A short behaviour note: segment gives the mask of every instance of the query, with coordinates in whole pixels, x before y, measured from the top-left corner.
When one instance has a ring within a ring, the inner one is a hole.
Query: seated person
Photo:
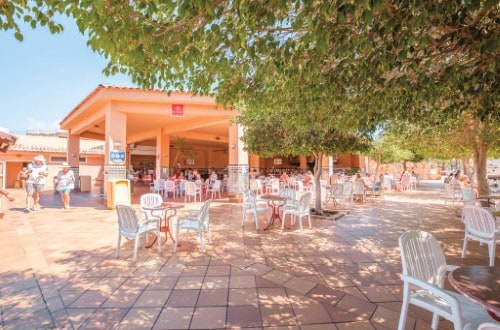
[[[287,174],[285,170],[281,175],[280,177],[280,181],[284,182],[288,182],[289,178],[288,174]]]
[[[305,187],[309,186],[313,178],[311,171],[307,171],[304,175],[302,180]]]

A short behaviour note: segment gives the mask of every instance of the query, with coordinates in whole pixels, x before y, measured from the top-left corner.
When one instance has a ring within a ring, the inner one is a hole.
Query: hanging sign
[[[178,117],[183,117],[184,115],[184,105],[182,104],[172,104],[171,112],[171,116]]]

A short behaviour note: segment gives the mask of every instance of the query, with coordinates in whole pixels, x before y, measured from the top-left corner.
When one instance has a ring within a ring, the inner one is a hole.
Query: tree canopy
[[[267,2],[239,0],[182,0],[158,2],[146,0],[123,1],[115,0],[91,1],[48,0],[32,2],[16,1],[14,7],[2,3],[0,16],[4,29],[16,27],[11,21],[16,18],[46,24],[55,11],[75,17],[81,32],[88,36],[90,47],[110,60],[104,71],[108,74],[125,73],[144,88],[180,89],[203,94],[216,94],[219,101],[237,108],[298,114],[298,105],[307,113],[311,107],[322,110],[313,112],[322,123],[333,122],[333,130],[345,133],[372,131],[380,122],[395,121],[424,128],[443,129],[449,121],[464,118],[485,130],[472,147],[477,157],[484,158],[491,147],[498,144],[498,134],[491,135],[500,122],[498,73],[500,4],[497,0],[404,1],[366,0],[355,2],[343,0],[289,1]],[[32,16],[24,13],[28,8],[37,15]]]

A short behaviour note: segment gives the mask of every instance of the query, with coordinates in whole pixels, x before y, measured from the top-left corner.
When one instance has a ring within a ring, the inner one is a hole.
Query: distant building
[[[0,154],[0,187],[7,188],[14,188],[19,187],[18,174],[22,168],[26,166],[33,161],[34,156],[41,155],[45,157],[47,165],[49,169],[49,179],[57,175],[61,162],[68,162],[67,155],[67,138],[64,134],[48,136],[44,135],[20,135],[14,134],[17,138],[16,143],[10,147],[5,154]],[[89,175],[94,179],[103,179],[103,174],[104,142],[95,140],[81,139],[78,175]],[[46,185],[46,189],[53,189],[53,181],[48,179]]]

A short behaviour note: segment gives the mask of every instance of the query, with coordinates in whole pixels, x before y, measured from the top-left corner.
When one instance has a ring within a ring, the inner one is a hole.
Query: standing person
[[[28,165],[28,177],[26,181],[26,189],[27,193],[26,202],[26,212],[40,210],[41,208],[40,203],[39,205],[40,193],[44,190],[45,184],[45,179],[48,175],[48,168],[45,163],[45,159],[43,155],[39,155],[34,157],[34,161]],[[33,200],[33,204],[34,205],[30,206],[30,201]]]
[[[22,189],[26,189],[26,181],[28,177],[27,169],[28,168],[24,167],[19,171],[18,175],[18,179],[17,177],[18,182],[20,182],[21,186]]]
[[[57,177],[57,189],[61,195],[62,204],[65,209],[69,209],[70,208],[69,204],[70,200],[70,190],[74,189],[74,185],[75,179],[74,174],[67,162],[63,162],[61,166],[61,171],[58,172]]]

